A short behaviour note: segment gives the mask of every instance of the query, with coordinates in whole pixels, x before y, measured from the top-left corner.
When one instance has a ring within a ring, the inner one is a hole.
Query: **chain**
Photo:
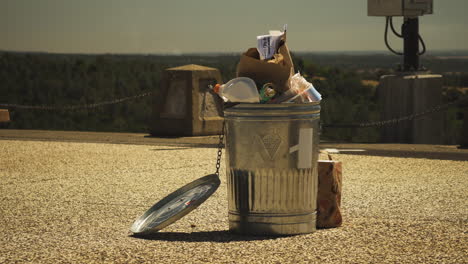
[[[322,127],[343,128],[356,128],[361,127],[359,128],[372,127],[381,127],[387,125],[392,125],[404,121],[412,120],[416,118],[446,109],[450,106],[460,104],[464,101],[468,99],[468,96],[455,101],[433,107],[420,112],[388,120],[369,122],[360,123],[340,124],[323,124]]]
[[[132,96],[120,98],[112,100],[89,104],[73,105],[56,106],[40,105],[30,105],[10,104],[6,104],[0,103],[0,107],[3,107],[13,109],[18,109],[41,110],[49,111],[66,110],[71,110],[90,109],[94,109],[102,106],[114,104],[121,103],[128,101],[133,100],[151,95],[154,92],[147,92]]]
[[[102,106],[116,104],[152,95],[154,93],[150,91],[140,94],[97,103],[76,105],[53,106],[47,105],[32,105],[10,104],[0,103],[0,107],[15,109],[41,110],[48,111],[67,110],[94,109]],[[338,124],[322,124],[322,127],[335,128],[354,128],[377,127],[388,125],[392,125],[400,122],[414,119],[426,115],[443,110],[453,105],[459,104],[468,99],[468,97],[463,97],[456,101],[436,106],[417,113],[387,120],[360,123]],[[221,156],[221,150],[223,145],[225,125],[223,121],[222,133],[220,136],[220,140],[218,154],[218,161],[216,167],[216,174],[219,174],[219,160]]]
[[[225,120],[223,120],[222,129],[221,133],[219,137],[218,149],[217,153],[216,170],[215,174],[219,177],[219,171],[221,164],[222,150],[224,145],[223,143],[224,139],[225,127]]]

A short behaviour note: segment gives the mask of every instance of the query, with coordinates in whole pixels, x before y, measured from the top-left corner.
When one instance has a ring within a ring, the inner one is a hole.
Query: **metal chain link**
[[[120,98],[112,100],[89,104],[75,105],[54,106],[44,105],[32,105],[10,104],[6,104],[0,103],[0,107],[8,108],[13,109],[17,109],[40,110],[50,111],[65,110],[71,110],[90,109],[94,109],[102,106],[114,104],[121,103],[128,101],[133,100],[151,95],[153,92],[149,91],[151,92],[147,92],[132,96]]]
[[[222,129],[221,133],[219,137],[218,149],[217,153],[216,170],[215,174],[219,177],[219,171],[221,164],[222,150],[224,146],[223,142],[224,142],[225,124],[225,120],[223,120]]]
[[[8,104],[0,103],[0,107],[15,109],[42,110],[48,111],[67,110],[94,109],[102,106],[126,102],[127,101],[133,100],[151,95],[154,92],[150,91],[151,92],[145,92],[137,95],[115,99],[113,100],[90,104],[57,106],[41,105],[32,105]],[[404,121],[415,119],[415,118],[437,112],[447,108],[450,106],[458,104],[468,99],[468,97],[464,97],[456,101],[451,102],[433,107],[420,112],[388,120],[359,123],[339,124],[322,124],[322,127],[337,128],[352,128],[379,127],[398,123]],[[223,133],[220,137],[220,144],[222,147],[222,141],[224,138],[224,121],[223,123]],[[217,175],[219,170],[218,165],[217,166]]]
[[[400,117],[387,120],[360,123],[340,124],[322,124],[322,127],[341,128],[353,128],[362,127],[360,128],[369,127],[381,127],[387,125],[392,125],[404,121],[412,120],[419,117],[443,110],[453,105],[459,104],[466,100],[468,101],[468,97],[464,97],[456,101],[450,102],[445,104],[439,105],[433,107],[420,112]]]

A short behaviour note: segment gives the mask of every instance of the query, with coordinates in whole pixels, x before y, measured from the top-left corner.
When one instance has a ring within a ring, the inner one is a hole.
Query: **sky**
[[[320,52],[325,51],[367,51],[386,50],[383,38],[385,19],[381,17],[367,17],[367,0],[238,0],[234,1],[220,0],[25,0],[0,0],[0,50],[15,51],[33,51],[63,53],[136,53],[151,54],[155,53],[176,54],[206,52],[241,52],[256,45],[256,36],[267,34],[270,29],[282,29],[283,24],[288,24],[288,45],[292,51]],[[420,17],[420,32],[426,43],[428,50],[468,50],[468,0],[434,0],[434,14]],[[395,49],[401,49],[402,41],[392,36],[390,41]],[[402,18],[394,18],[395,24],[399,30]]]

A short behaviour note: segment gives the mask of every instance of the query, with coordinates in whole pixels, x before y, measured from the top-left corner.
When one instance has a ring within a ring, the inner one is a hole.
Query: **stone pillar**
[[[222,100],[207,87],[210,84],[222,83],[221,75],[218,69],[201,66],[192,64],[173,68],[166,69],[163,74],[159,92],[156,93],[153,100],[153,110],[149,127],[151,136],[186,136],[215,135],[221,133],[223,119],[222,106]]]
[[[409,74],[407,75],[387,75],[381,77],[378,89],[378,95],[381,117],[382,120],[386,120],[406,116],[429,109],[442,103],[442,76],[433,74]],[[443,144],[443,113],[437,112],[407,121],[402,121],[396,124],[384,126],[381,131],[381,141],[387,143],[439,144]]]

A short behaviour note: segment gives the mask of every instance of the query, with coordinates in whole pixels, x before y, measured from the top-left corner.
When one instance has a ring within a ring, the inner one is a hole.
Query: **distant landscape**
[[[28,105],[65,105],[90,104],[138,94],[148,91],[158,92],[162,71],[166,68],[188,64],[197,64],[220,69],[224,82],[234,78],[239,54],[144,55],[138,54],[121,55],[113,54],[62,54],[11,52],[0,52],[0,103]],[[339,52],[315,53],[293,52],[296,71],[300,71],[323,95],[321,118],[322,124],[345,124],[380,120],[379,112],[375,93],[380,76],[395,73],[401,58],[386,52]],[[87,131],[147,132],[152,100],[149,96],[131,102],[106,106],[92,110],[62,111],[48,111],[11,109],[11,122],[8,128],[23,129],[76,130]],[[421,64],[432,72],[444,74],[444,85],[443,102],[450,102],[468,95],[468,51],[439,51],[421,57]],[[349,142],[379,142],[379,128],[334,128],[323,126],[322,139]],[[460,138],[463,121],[463,112],[461,108],[454,106],[445,111],[445,125],[444,138],[446,144],[456,144]]]

